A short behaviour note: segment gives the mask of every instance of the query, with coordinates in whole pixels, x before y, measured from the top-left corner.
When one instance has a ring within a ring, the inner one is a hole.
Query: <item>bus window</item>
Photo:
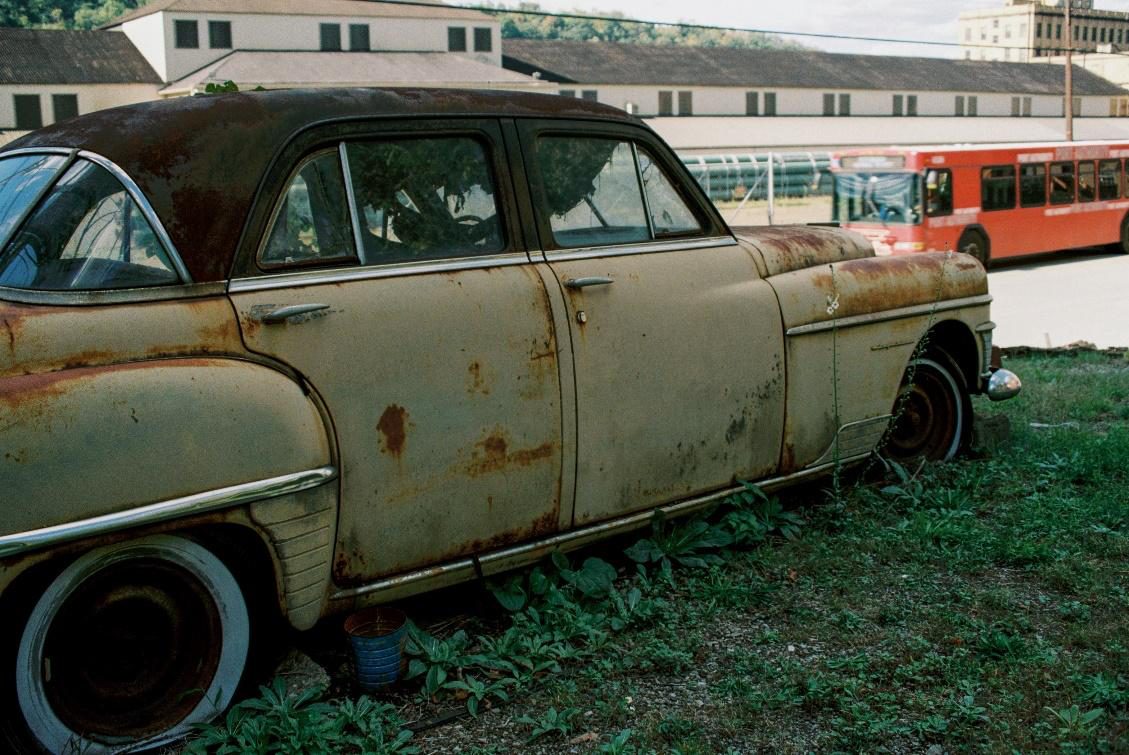
[[[1027,164],[1020,166],[1020,206],[1025,207],[1033,207],[1046,205],[1046,164]]]
[[[1016,191],[1016,184],[1015,167],[1011,165],[984,167],[981,172],[981,207],[983,211],[1010,209],[1015,207]]]
[[[1102,160],[1098,166],[1098,184],[1100,200],[1110,200],[1119,198],[1122,179],[1121,172],[1122,168],[1120,160]]]
[[[952,188],[952,174],[950,169],[931,169],[925,172],[925,211],[927,216],[939,216],[950,215],[953,209]]]
[[[1095,171],[1095,163],[1092,161],[1080,161],[1078,165],[1078,202],[1091,202],[1097,199]]]
[[[1070,204],[1074,202],[1074,164],[1070,162],[1052,163],[1050,167],[1050,204]]]

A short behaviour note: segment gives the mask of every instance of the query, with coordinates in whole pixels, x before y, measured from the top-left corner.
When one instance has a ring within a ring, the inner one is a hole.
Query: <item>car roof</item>
[[[278,153],[296,134],[319,125],[339,121],[388,118],[525,117],[591,119],[637,124],[641,122],[621,110],[572,97],[520,92],[426,88],[292,89],[219,94],[152,101],[94,112],[40,129],[10,143],[0,153],[21,148],[60,147],[91,151],[113,161],[131,177],[149,200],[195,282],[225,280],[261,180]]]

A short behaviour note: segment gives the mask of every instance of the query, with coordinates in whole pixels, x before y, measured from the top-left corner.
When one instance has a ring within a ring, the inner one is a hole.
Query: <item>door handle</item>
[[[258,319],[265,324],[276,324],[285,323],[289,318],[297,316],[325,310],[329,308],[330,304],[323,304],[311,303],[309,304],[300,304],[283,306],[266,312],[259,315]]]
[[[565,288],[576,289],[581,289],[586,287],[608,285],[614,282],[613,278],[602,276],[592,276],[588,277],[584,277],[568,279],[564,282]]]

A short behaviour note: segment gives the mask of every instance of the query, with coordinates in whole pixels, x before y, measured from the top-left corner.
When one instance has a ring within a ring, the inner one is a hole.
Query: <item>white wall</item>
[[[133,103],[157,99],[158,85],[152,84],[116,84],[112,85],[0,85],[0,130],[15,129],[15,115],[13,94],[32,94],[40,96],[40,110],[44,125],[49,125],[55,121],[52,106],[51,94],[76,94],[78,99],[78,109],[80,115],[97,110]]]
[[[342,49],[349,50],[349,24],[366,24],[369,28],[370,46],[373,51],[448,51],[448,26],[464,27],[467,31],[467,54],[494,65],[501,65],[500,25],[496,22],[415,18],[362,17],[334,16],[161,12],[123,24],[123,29],[146,58],[166,81],[174,81],[237,49],[252,50],[320,50],[320,23],[340,24]],[[175,48],[175,24],[177,20],[196,21],[200,47],[193,49]],[[208,21],[227,21],[231,23],[232,49],[214,49],[209,47]],[[477,26],[491,28],[492,43],[490,52],[474,53],[474,30]]]

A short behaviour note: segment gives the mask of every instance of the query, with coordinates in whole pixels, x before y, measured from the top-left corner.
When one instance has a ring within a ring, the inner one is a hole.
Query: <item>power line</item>
[[[495,15],[507,14],[643,25],[673,27],[698,30],[723,31],[786,37],[797,37],[897,44],[908,44],[950,48],[974,48],[998,50],[1021,50],[1028,51],[1035,49],[1051,54],[1065,54],[1066,47],[1045,47],[1035,48],[995,44],[984,44],[855,35],[703,24],[688,22],[674,22],[599,15],[477,5],[443,5],[447,8],[469,10]],[[368,0],[384,4],[436,8],[438,4],[422,0]],[[1074,53],[1085,52],[1072,47]],[[1119,52],[1114,54],[1128,54]]]

